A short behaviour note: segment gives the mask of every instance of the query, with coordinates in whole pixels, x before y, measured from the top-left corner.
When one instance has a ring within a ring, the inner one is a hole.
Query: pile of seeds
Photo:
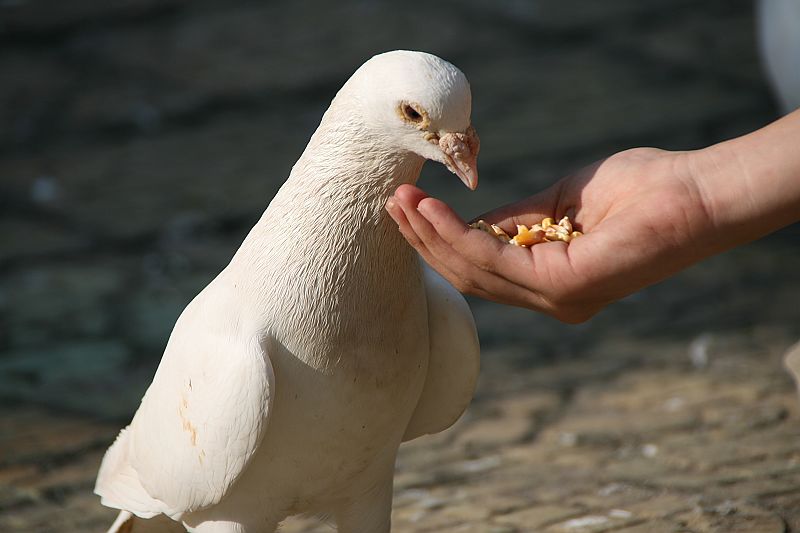
[[[508,244],[525,247],[544,242],[560,241],[569,243],[573,239],[582,235],[581,231],[574,231],[568,216],[564,216],[557,224],[551,217],[544,218],[539,224],[535,224],[529,228],[524,225],[517,225],[517,232],[515,236],[511,237],[499,226],[480,220],[471,224],[470,227],[484,231]]]

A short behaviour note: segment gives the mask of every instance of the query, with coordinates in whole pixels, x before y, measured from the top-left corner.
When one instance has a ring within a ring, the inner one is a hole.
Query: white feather
[[[155,377],[131,423],[106,454],[95,489],[105,503],[145,518],[164,513],[196,532],[271,532],[288,514],[321,513],[332,515],[341,531],[388,532],[395,455],[402,439],[444,429],[457,419],[470,399],[477,375],[478,344],[472,317],[462,297],[434,274],[422,274],[420,262],[383,209],[385,201],[398,184],[416,182],[425,158],[438,157],[417,128],[410,127],[397,116],[397,102],[411,99],[425,108],[435,131],[464,131],[469,125],[470,89],[461,71],[434,56],[415,52],[394,52],[375,57],[360,68],[337,95],[290,176],[225,270],[191,302],[178,320]]]

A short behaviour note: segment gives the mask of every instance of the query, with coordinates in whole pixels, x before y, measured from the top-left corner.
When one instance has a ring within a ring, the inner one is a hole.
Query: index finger
[[[424,198],[418,205],[418,211],[429,222],[441,239],[461,255],[477,266],[500,276],[526,289],[540,293],[549,293],[559,282],[560,278],[571,271],[567,244],[562,242],[548,242],[526,248],[510,245],[503,245],[497,241],[497,246],[488,247],[482,242],[484,238],[471,230],[460,219],[446,204],[433,198]]]

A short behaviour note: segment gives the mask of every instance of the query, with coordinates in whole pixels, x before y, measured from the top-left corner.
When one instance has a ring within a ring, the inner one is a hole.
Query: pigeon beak
[[[469,189],[475,190],[478,182],[477,163],[477,157],[480,145],[480,141],[474,128],[470,126],[465,133],[445,133],[440,136],[439,145],[444,156],[444,163],[449,170],[458,176]]]
[[[446,161],[445,164],[450,171],[457,175],[466,186],[471,190],[475,190],[478,184],[477,161],[477,157],[473,155],[467,158],[461,157],[455,157],[445,154]]]

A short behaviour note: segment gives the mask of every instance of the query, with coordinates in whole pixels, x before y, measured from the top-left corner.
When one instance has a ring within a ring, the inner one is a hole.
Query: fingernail
[[[393,197],[390,197],[387,201],[385,205],[385,208],[390,211],[394,209],[396,206],[396,204]]]

